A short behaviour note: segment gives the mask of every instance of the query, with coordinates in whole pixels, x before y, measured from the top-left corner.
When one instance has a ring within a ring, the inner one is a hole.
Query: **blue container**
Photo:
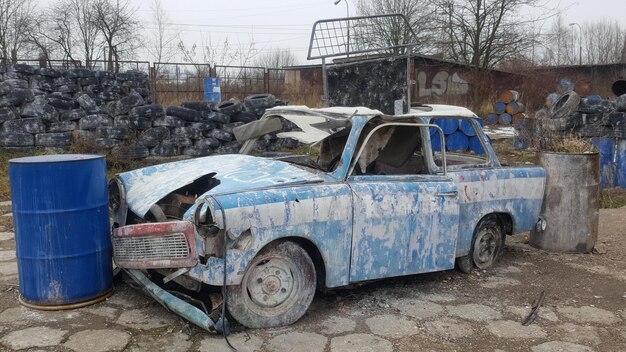
[[[434,152],[439,151],[441,151],[441,142],[440,133],[435,128],[431,127],[430,128],[430,135],[432,151]]]
[[[464,134],[460,131],[458,131],[452,134],[451,134],[446,137],[446,149],[449,151],[464,151],[468,150],[469,144],[469,137]]]
[[[613,188],[615,185],[615,176],[613,159],[614,157],[614,145],[615,147],[614,139],[610,138],[600,137],[590,139],[592,143],[599,151],[600,167],[600,180],[602,188]]]
[[[504,113],[506,108],[506,104],[502,102],[496,102],[495,104],[494,102],[493,109],[494,113],[499,114],[500,114]]]
[[[504,113],[500,115],[498,121],[500,124],[507,125],[511,124],[512,120],[512,116],[511,115],[507,113]]]
[[[478,155],[485,155],[485,152],[483,147],[479,139],[479,137],[475,136],[469,138],[469,149],[473,152]]]
[[[488,124],[496,124],[498,121],[498,115],[496,114],[488,114],[486,118]]]
[[[438,125],[443,131],[445,135],[448,135],[453,133],[458,130],[459,126],[459,121],[458,119],[448,118],[437,118],[439,119],[435,119],[434,124]]]
[[[221,97],[220,78],[205,77],[203,82],[204,84],[204,97],[205,101],[210,102],[216,102],[218,103],[222,101]]]
[[[615,182],[615,187],[626,189],[626,139],[619,139],[616,141],[615,152],[616,167]]]
[[[105,298],[112,290],[112,248],[110,240],[110,231],[105,157],[97,155],[67,155],[36,156],[9,160],[9,171],[15,232],[16,250],[20,288],[20,302],[26,306],[42,309],[54,309],[73,308],[93,303]]]
[[[476,135],[476,132],[473,127],[469,120],[460,120],[460,129],[465,135],[470,137]]]

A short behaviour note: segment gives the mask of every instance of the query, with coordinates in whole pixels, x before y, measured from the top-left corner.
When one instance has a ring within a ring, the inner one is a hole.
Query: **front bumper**
[[[224,320],[221,318],[215,321],[204,312],[190,304],[166,291],[151,281],[141,270],[127,269],[126,273],[148,293],[157,301],[169,310],[207,331],[212,332],[228,334],[228,325],[224,324]]]

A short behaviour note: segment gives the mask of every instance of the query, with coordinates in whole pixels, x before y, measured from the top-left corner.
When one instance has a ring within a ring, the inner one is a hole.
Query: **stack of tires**
[[[484,155],[485,151],[474,129],[468,120],[460,119],[438,118],[431,122],[440,127],[444,134],[445,138],[446,150],[453,152],[464,152],[469,151],[479,155]],[[431,144],[434,151],[441,151],[441,138],[438,129],[430,127]],[[481,126],[485,125],[482,119],[476,118],[475,121]]]
[[[546,105],[534,114],[540,126],[538,133],[540,137],[541,146],[546,146],[556,138],[574,136],[590,140],[600,152],[600,170],[602,187],[615,187],[626,188],[626,81],[618,80],[613,84],[612,89],[617,98],[611,100],[605,99],[598,95],[592,95],[582,98],[576,93],[574,84],[567,80],[562,80],[557,93],[550,94],[546,100]],[[563,82],[569,82],[565,91]]]
[[[112,116],[124,115],[134,106],[144,104],[151,101],[147,75],[141,72],[133,71],[118,74],[88,70],[80,68],[65,70],[59,70],[52,68],[37,68],[23,64],[0,65],[0,146],[11,150],[26,151],[38,146],[55,151],[69,149],[74,140],[74,135],[87,138],[93,141],[97,135],[96,126],[113,127]],[[120,139],[125,138],[125,134],[113,134]]]

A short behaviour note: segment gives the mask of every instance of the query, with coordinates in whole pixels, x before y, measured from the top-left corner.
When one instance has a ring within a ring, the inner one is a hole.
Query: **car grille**
[[[181,221],[141,224],[124,226],[114,230],[112,241],[114,258],[115,262],[119,267],[137,269],[176,268],[194,266],[197,262],[197,251],[195,243],[194,230],[192,223]]]

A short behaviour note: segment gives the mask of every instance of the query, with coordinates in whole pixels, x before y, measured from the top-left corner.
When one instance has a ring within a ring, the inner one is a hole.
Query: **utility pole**
[[[581,26],[577,23],[573,22],[575,23],[569,23],[569,26],[574,26],[574,25],[578,26],[579,32],[579,65],[582,65],[582,30]]]

